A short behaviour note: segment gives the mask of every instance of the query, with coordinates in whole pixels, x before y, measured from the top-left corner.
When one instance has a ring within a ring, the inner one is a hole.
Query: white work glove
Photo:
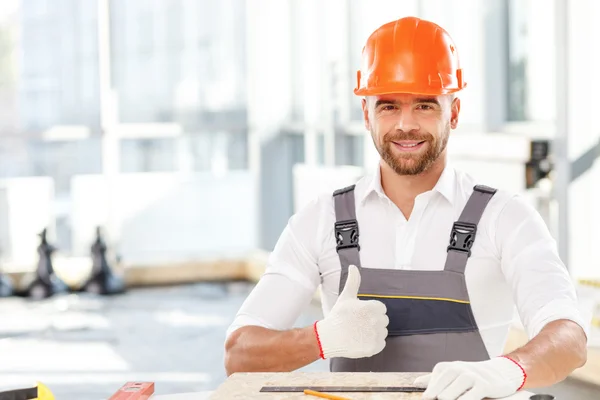
[[[503,357],[499,357],[481,362],[442,362],[437,364],[431,373],[418,378],[413,382],[416,387],[427,388],[421,399],[428,400],[479,400],[487,398],[503,398],[514,394],[523,386],[525,377],[524,372],[518,364],[511,360]]]
[[[361,279],[357,266],[350,265],[346,284],[336,303],[326,317],[315,324],[315,328],[322,351],[322,357],[326,359],[334,357],[359,358],[372,356],[382,351],[386,344],[387,328],[389,321],[385,304],[376,300],[359,300],[357,296]]]

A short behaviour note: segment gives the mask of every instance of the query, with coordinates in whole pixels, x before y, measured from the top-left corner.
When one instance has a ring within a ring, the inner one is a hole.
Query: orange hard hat
[[[414,17],[406,17],[383,25],[373,32],[368,39],[362,53],[362,70],[357,71],[357,86],[353,92],[357,95],[363,96],[395,93],[406,93],[430,95],[439,95],[457,92],[466,86],[455,45],[452,39],[446,31],[435,23]]]

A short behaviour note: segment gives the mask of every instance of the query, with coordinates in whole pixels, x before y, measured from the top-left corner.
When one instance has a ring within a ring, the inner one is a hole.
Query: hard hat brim
[[[358,88],[354,89],[354,94],[358,96],[373,96],[391,94],[408,94],[430,96],[436,96],[450,94],[458,92],[465,88],[468,85],[465,82],[461,88],[450,88],[446,89],[434,88],[416,88],[411,85],[395,85],[391,87],[363,88]]]

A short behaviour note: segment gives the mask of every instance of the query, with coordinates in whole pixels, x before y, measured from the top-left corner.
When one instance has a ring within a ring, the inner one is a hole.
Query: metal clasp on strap
[[[474,185],[474,190],[484,193],[491,194],[495,194],[497,191],[498,190],[485,185],[476,185],[475,187]]]
[[[458,221],[455,221],[453,225],[450,236],[450,244],[447,249],[447,251],[453,250],[467,253],[470,258],[471,255],[471,248],[474,242],[475,236],[477,229],[477,225],[475,224]]]
[[[344,221],[339,221],[335,223],[335,235],[337,244],[336,249],[338,252],[340,249],[351,248],[358,248],[360,251],[360,247],[358,243],[359,237],[359,233],[358,224],[357,220],[346,220]]]

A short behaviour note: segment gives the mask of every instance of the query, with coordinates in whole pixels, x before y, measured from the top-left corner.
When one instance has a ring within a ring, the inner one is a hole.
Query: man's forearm
[[[550,386],[565,379],[573,370],[584,365],[587,359],[586,337],[582,328],[574,322],[567,320],[558,320],[547,324],[538,335],[522,347],[506,355],[518,362],[527,373],[525,388],[532,388]]]
[[[312,326],[284,331],[278,331],[256,326],[247,326],[238,329],[232,333],[225,343],[225,366],[228,376],[235,372],[289,372],[310,364],[320,358],[319,346]]]

